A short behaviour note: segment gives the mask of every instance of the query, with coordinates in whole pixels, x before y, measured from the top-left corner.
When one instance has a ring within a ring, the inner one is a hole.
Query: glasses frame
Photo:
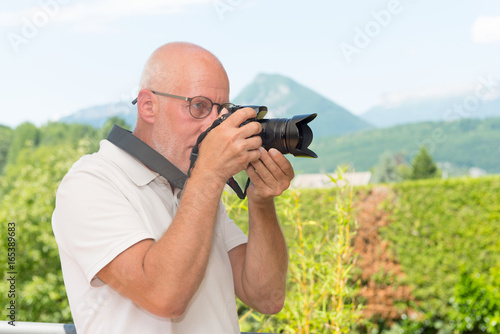
[[[189,102],[189,112],[192,117],[196,119],[203,119],[210,115],[214,105],[218,106],[217,109],[217,114],[220,115],[220,114],[224,108],[228,109],[235,105],[234,104],[229,102],[220,104],[219,103],[215,103],[208,98],[204,96],[201,96],[187,97],[171,94],[163,93],[151,90],[152,94],[183,100]],[[206,99],[211,102],[211,107],[209,108],[209,112],[205,115],[201,117],[195,117],[191,111],[191,104],[194,99],[199,97]],[[133,106],[137,103],[137,98],[132,101]]]

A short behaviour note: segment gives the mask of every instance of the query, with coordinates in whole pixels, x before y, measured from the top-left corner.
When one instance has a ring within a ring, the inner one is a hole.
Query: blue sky
[[[41,124],[86,107],[134,98],[143,64],[151,52],[159,46],[169,41],[187,41],[199,44],[216,54],[226,67],[231,81],[233,98],[259,73],[277,73],[287,76],[327,97],[357,115],[376,105],[408,99],[468,93],[474,90],[481,77],[500,82],[500,2],[496,0],[459,1],[401,0],[318,1],[208,0],[62,0],[14,1],[0,0],[0,95],[2,103],[0,124],[15,126],[25,121]]]

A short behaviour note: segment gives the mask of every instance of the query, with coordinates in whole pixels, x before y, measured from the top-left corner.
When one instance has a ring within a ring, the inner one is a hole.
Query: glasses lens
[[[228,112],[230,108],[234,107],[235,105],[231,103],[225,103],[221,105],[220,105],[217,110],[219,115],[223,113],[224,113]]]
[[[203,118],[207,116],[210,112],[212,108],[213,105],[211,100],[205,97],[199,96],[192,98],[192,100],[190,106],[190,111],[191,115],[195,118]]]

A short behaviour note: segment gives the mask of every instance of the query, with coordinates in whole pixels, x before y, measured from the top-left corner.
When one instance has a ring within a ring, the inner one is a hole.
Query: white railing
[[[47,323],[25,322],[14,322],[15,326],[13,326],[6,321],[0,321],[0,334],[76,334],[76,330],[74,324],[65,324]]]
[[[41,323],[33,322],[14,322],[15,326],[10,325],[7,321],[0,321],[0,334],[77,334],[74,324]],[[252,333],[248,333],[242,332],[242,334],[254,334]]]

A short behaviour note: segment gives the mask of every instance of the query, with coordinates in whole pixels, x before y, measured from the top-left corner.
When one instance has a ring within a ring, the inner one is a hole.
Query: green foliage
[[[7,156],[11,143],[13,130],[9,127],[0,125],[0,173],[1,175],[4,168],[4,167],[7,162]]]
[[[412,162],[410,178],[414,180],[422,179],[433,178],[440,176],[438,169],[432,158],[428,152],[425,146],[422,146],[418,154],[414,158]]]
[[[38,128],[30,123],[23,123],[14,130],[0,126],[0,154],[2,154],[2,150],[8,151],[6,164],[15,164],[18,155],[21,150],[28,147],[35,148],[39,146],[52,146],[63,145],[77,149],[83,139],[91,143],[88,147],[89,152],[97,151],[99,147],[99,141],[106,138],[113,125],[116,124],[124,128],[129,129],[129,127],[121,117],[111,117],[100,130],[89,125],[79,124],[72,124],[52,122]],[[0,171],[3,166],[2,159],[6,159],[4,155],[0,155]]]
[[[380,163],[374,168],[373,183],[389,183],[398,182],[402,179],[397,166],[394,158],[391,153],[386,151],[380,158]]]
[[[130,126],[128,125],[124,119],[116,116],[112,116],[114,117],[109,118],[103,126],[100,131],[101,137],[101,139],[105,139],[115,124],[125,129],[130,130]]]
[[[12,141],[7,155],[7,164],[11,164],[15,162],[20,151],[24,148],[29,146],[34,147],[38,146],[40,133],[38,128],[34,125],[27,122],[20,125],[14,129],[12,137]]]
[[[469,333],[500,333],[500,266],[490,268],[489,273],[474,273],[470,274],[464,271],[461,275],[459,283],[455,286],[455,296],[453,300],[453,307],[456,312],[454,319],[458,331]]]
[[[352,189],[344,185],[340,190],[324,191],[288,191],[277,200],[280,219],[287,241],[290,255],[287,298],[282,312],[272,316],[265,316],[257,314],[240,303],[239,308],[241,329],[247,331],[263,331],[277,333],[349,333],[359,325],[361,315],[360,308],[355,301],[357,289],[351,273],[354,257],[351,243],[353,234],[352,199]],[[246,206],[233,197],[226,200],[230,216],[240,222],[246,219]]]
[[[391,248],[399,261],[406,276],[401,283],[411,286],[416,302],[406,306],[415,308],[421,314],[420,323],[423,328],[436,328],[444,323],[449,325],[452,321],[453,308],[450,302],[454,296],[455,286],[460,283],[460,273],[462,268],[482,275],[488,273],[491,268],[500,264],[500,244],[498,236],[500,232],[500,177],[485,177],[478,179],[461,179],[408,181],[393,186],[397,196],[394,203],[389,203],[388,207],[392,212],[391,219],[393,223],[380,230],[384,239],[390,241]]]
[[[81,140],[85,138],[93,139],[97,137],[99,130],[96,129],[88,125],[76,124],[69,124],[52,122],[45,125],[40,128],[40,138],[39,145],[53,146],[58,145],[66,145],[70,147],[76,148]]]
[[[72,164],[82,156],[97,149],[99,140],[107,135],[108,129],[100,130],[85,125],[57,123],[50,123],[38,129],[31,124],[25,123],[14,130],[12,143],[9,153],[9,161],[5,168],[5,173],[0,179],[0,231],[8,231],[8,223],[15,223],[16,233],[16,249],[15,256],[17,321],[58,322],[72,322],[70,311],[63,281],[58,250],[51,228],[51,218],[54,207],[56,191],[60,182]],[[5,280],[9,268],[3,264],[0,268],[0,291],[9,291],[9,282]],[[7,254],[8,242],[7,238],[1,237],[0,242],[1,254]],[[0,297],[0,305],[9,304],[8,294],[2,293]],[[3,307],[1,314],[7,310]],[[1,319],[7,319],[5,315]]]
[[[16,254],[15,258],[17,321],[70,322],[71,316],[62,278],[58,249],[52,233],[51,218],[54,207],[55,194],[60,181],[74,161],[85,152],[86,146],[78,150],[60,146],[51,147],[41,146],[35,149],[27,148],[20,151],[16,160],[16,164],[8,165],[5,177],[2,180],[2,188],[9,190],[3,195],[0,207],[1,231],[7,231],[7,223],[15,222],[16,228]],[[7,281],[3,279],[0,283],[0,291],[8,291]],[[7,239],[3,237],[0,241],[0,249],[7,250]],[[7,305],[7,295],[3,292],[0,296],[0,304]],[[8,267],[3,265],[0,269],[0,277],[5,278]]]
[[[397,167],[397,172],[401,179],[402,180],[411,180],[412,178],[411,176],[412,172],[411,168],[409,166],[405,165],[401,165]]]

